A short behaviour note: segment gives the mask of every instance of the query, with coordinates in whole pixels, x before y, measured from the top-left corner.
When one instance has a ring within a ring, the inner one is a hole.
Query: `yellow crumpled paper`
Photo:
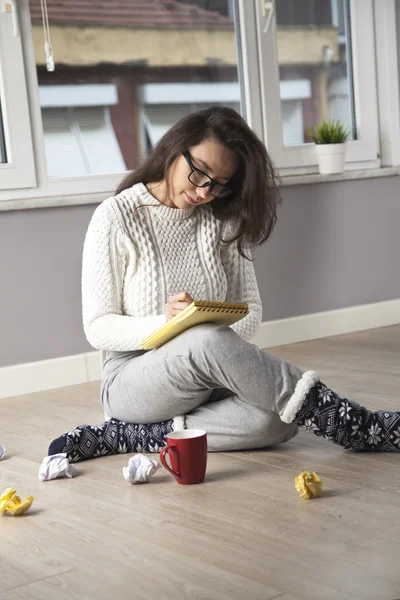
[[[31,506],[34,499],[34,496],[28,496],[23,503],[20,498],[17,494],[15,488],[7,488],[0,497],[0,515],[7,513],[13,516],[17,516],[22,514],[26,512]]]
[[[310,473],[305,471],[298,475],[295,479],[295,486],[300,495],[304,499],[308,499],[321,496],[322,487],[322,481],[315,472]]]

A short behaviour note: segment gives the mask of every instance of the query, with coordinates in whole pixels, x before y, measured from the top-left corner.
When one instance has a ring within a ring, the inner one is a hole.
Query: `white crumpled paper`
[[[159,463],[153,459],[149,458],[142,454],[137,454],[129,459],[128,466],[122,469],[124,478],[129,482],[133,484],[136,483],[143,483],[148,482],[150,478],[160,467]]]
[[[6,448],[0,444],[0,460],[1,460],[5,457],[7,452],[6,453]]]
[[[38,478],[42,481],[46,481],[65,476],[71,478],[75,476],[78,471],[77,467],[69,463],[66,453],[61,453],[49,456],[45,456],[39,469]]]

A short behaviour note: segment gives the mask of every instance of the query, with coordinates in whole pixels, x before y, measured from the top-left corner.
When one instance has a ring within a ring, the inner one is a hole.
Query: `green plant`
[[[344,143],[349,137],[350,133],[340,121],[334,120],[325,120],[314,128],[312,129],[307,129],[306,132],[313,140],[317,144],[335,144]]]

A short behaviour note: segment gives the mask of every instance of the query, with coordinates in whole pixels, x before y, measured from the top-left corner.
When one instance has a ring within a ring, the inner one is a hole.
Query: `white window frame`
[[[399,85],[395,21],[396,0],[350,0],[354,91],[357,139],[346,144],[346,170],[378,168],[382,165],[400,165],[400,134],[398,93]],[[305,144],[284,148],[282,140],[281,105],[277,48],[275,10],[270,20],[271,3],[264,0],[239,0],[239,10],[241,29],[241,41],[243,52],[247,59],[244,63],[244,85],[250,123],[266,144],[272,159],[282,176],[318,173],[314,144]],[[381,149],[386,148],[385,159],[381,161]],[[257,85],[253,85],[258,75]],[[383,130],[381,124],[387,124]]]
[[[28,0],[0,0],[0,58],[3,76],[1,82],[3,103],[5,107],[8,157],[12,157],[14,162],[0,165],[0,211],[4,210],[95,203],[114,192],[125,173],[68,178],[49,180],[46,169],[42,123]],[[362,170],[350,178],[364,177],[369,168],[384,166],[396,167],[385,174],[395,174],[400,164],[400,133],[399,78],[400,43],[396,38],[396,16],[400,22],[400,0],[350,0],[352,8],[353,65],[355,74],[355,94],[358,126],[360,139],[350,143],[346,168]],[[240,55],[237,60],[240,67],[246,119],[266,145],[282,176],[318,173],[312,145],[282,148],[281,135],[278,61],[275,39],[276,25],[273,19],[268,33],[263,33],[268,17],[264,16],[264,10],[270,2],[263,0],[236,0],[235,12],[239,15]],[[2,12],[5,5],[18,9],[19,22],[16,13]],[[375,153],[380,151],[381,163]],[[383,169],[372,171],[378,175]]]
[[[375,0],[374,9],[377,74],[377,84],[379,92],[379,117],[381,160],[381,166],[400,165],[400,29],[400,0],[388,0],[381,2]]]
[[[2,112],[7,162],[0,164],[0,189],[31,188],[36,186],[36,179],[28,99],[19,23],[16,2],[0,1],[0,95],[2,102]]]
[[[350,0],[355,112],[356,120],[357,140],[348,142],[346,149],[346,167],[351,168],[355,162],[355,168],[359,168],[359,163],[372,163],[368,166],[379,167],[379,147],[377,89],[375,70],[373,11],[372,0]],[[264,135],[273,160],[278,168],[284,173],[289,171],[293,174],[307,169],[316,171],[316,158],[314,144],[304,144],[292,147],[284,147],[282,143],[281,122],[281,105],[279,91],[276,83],[279,79],[278,57],[276,39],[277,31],[275,13],[272,19],[269,30],[265,33],[261,32],[265,19],[260,13],[260,5],[258,1],[258,41],[260,56],[260,64],[262,92],[262,100],[265,107]]]
[[[31,187],[20,184],[15,189],[10,185],[6,186],[1,175],[0,180],[0,211],[7,210],[16,206],[20,209],[45,206],[75,205],[99,202],[103,198],[113,194],[127,171],[121,173],[50,179],[47,172],[44,143],[44,139],[37,74],[32,35],[29,5],[29,0],[12,1],[17,5],[19,25],[22,41],[22,54],[12,56],[11,47],[5,47],[7,59],[11,61],[15,70],[19,66],[25,67],[26,91],[21,96],[27,104],[29,95],[30,124],[31,130],[28,123],[29,136],[32,128],[33,147],[30,151],[31,162],[35,161],[37,180],[33,181]],[[14,145],[20,150],[22,146],[28,154],[27,143],[24,147],[26,130],[20,144],[18,136],[14,136]],[[9,30],[8,36],[12,31],[12,23],[7,22]],[[0,12],[2,4],[5,0],[0,0]],[[23,189],[27,187],[32,189]]]

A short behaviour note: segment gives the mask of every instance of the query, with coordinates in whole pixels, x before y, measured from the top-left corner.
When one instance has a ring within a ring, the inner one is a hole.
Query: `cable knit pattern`
[[[232,244],[228,246],[222,246],[221,251],[221,258],[227,278],[228,286],[226,294],[226,300],[232,302],[246,302],[249,306],[249,312],[248,316],[234,324],[230,327],[245,339],[251,338],[257,331],[262,319],[262,307],[255,273],[253,263],[241,256],[237,250],[236,244]],[[227,226],[223,232],[223,239],[229,239],[230,230]],[[245,252],[247,256],[251,256],[251,252],[247,249]]]
[[[196,244],[196,222],[192,219],[187,219],[177,222],[171,230],[171,222],[159,218],[156,213],[153,219],[155,238],[160,251],[160,255],[162,264],[167,264],[171,254],[181,247],[184,251],[184,260],[177,262],[175,271],[169,271],[165,274],[168,294],[173,295],[183,290],[187,291],[193,296],[192,290],[197,289],[198,297],[205,297],[207,293],[206,281],[202,269]]]
[[[104,350],[125,351],[141,349],[141,340],[165,322],[166,295],[186,291],[195,299],[238,302],[248,302],[250,311],[247,316],[231,327],[244,338],[249,339],[257,332],[261,319],[261,304],[253,264],[239,256],[235,243],[228,247],[221,247],[220,242],[223,224],[215,218],[209,205],[183,210],[166,207],[158,202],[147,190],[143,184],[138,184],[114,197],[107,199],[95,210],[86,235],[83,254],[82,284],[83,322],[86,337],[93,347]],[[136,210],[140,205],[149,205]]]

